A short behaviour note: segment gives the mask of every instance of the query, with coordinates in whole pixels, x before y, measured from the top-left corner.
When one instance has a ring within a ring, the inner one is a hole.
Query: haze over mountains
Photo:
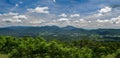
[[[71,39],[69,38],[76,39],[81,39],[85,37],[86,37],[87,40],[87,37],[94,35],[95,36],[96,35],[100,35],[97,37],[103,36],[101,37],[105,36],[110,37],[108,36],[113,37],[111,36],[115,37],[119,37],[120,33],[120,29],[93,29],[89,30],[91,29],[86,29],[78,28],[71,26],[62,27],[54,26],[45,26],[39,27],[25,26],[10,26],[12,27],[8,27],[0,28],[0,35],[5,36],[14,36],[19,37],[30,36],[34,37],[35,36],[42,36],[48,39],[54,39],[52,38],[58,39],[62,39],[60,40],[65,39]],[[118,41],[118,38],[117,39]]]

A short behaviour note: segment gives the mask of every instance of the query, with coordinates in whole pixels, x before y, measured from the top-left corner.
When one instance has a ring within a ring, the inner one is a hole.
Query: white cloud
[[[113,10],[112,9],[112,8],[107,6],[97,11],[100,13],[107,13]]]
[[[28,9],[29,12],[33,12],[40,13],[44,13],[48,14],[49,13],[48,9],[50,8],[46,7],[37,7],[34,9]]]
[[[96,16],[100,17],[98,16],[103,16],[103,14],[101,13],[96,14],[94,15]]]
[[[53,2],[56,2],[56,0],[53,0]]]
[[[117,17],[109,19],[105,19],[103,20],[97,19],[96,21],[100,23],[109,23],[116,24],[120,24],[120,16]]]
[[[97,11],[99,12],[98,13],[93,15],[96,17],[98,17],[103,16],[108,13],[112,11],[112,8],[108,6],[105,7],[101,9]]]
[[[28,23],[35,24],[39,24],[45,22],[44,20],[33,20]]]
[[[84,19],[82,19],[77,20],[81,23],[90,23],[92,22]]]
[[[14,5],[17,7],[20,5],[18,4]]]
[[[118,14],[117,13],[115,15],[111,15],[114,14],[114,12],[116,12],[116,11],[112,11],[112,8],[108,6],[105,7],[99,10],[98,10],[98,12],[94,12],[89,15],[83,17],[85,19],[97,20],[97,19],[106,19],[106,18],[110,18],[113,17]],[[117,12],[118,12],[118,11]]]
[[[112,17],[110,21],[114,24],[120,24],[120,16],[114,18],[113,19]]]
[[[85,22],[87,20],[83,19],[78,20],[81,22]]]
[[[11,16],[18,15],[20,13],[16,13],[10,12],[8,13],[0,14],[0,16]]]
[[[69,21],[69,19],[67,18],[62,18],[58,19],[58,21]]]
[[[80,17],[80,14],[73,14],[71,15],[69,16],[71,17]]]
[[[28,18],[24,15],[17,15],[19,16],[14,16],[11,18],[18,19],[26,19]]]
[[[23,22],[21,20],[17,19],[2,19],[3,22],[12,23],[18,23]]]
[[[106,23],[111,21],[106,19],[106,20],[97,19],[96,21],[100,23]]]
[[[28,18],[24,15],[19,15],[19,13],[18,13],[8,12],[10,13],[5,13],[0,15],[1,16],[0,19],[3,19],[1,20],[0,20],[0,24],[1,22],[12,23],[18,23],[22,22],[22,19],[26,19]]]
[[[68,16],[64,13],[60,15],[58,16],[60,17],[66,17]]]

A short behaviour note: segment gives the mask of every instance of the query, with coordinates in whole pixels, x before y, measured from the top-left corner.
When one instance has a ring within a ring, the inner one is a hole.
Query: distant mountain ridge
[[[112,34],[116,35],[114,34],[119,35],[120,35],[120,29],[95,29],[91,30],[93,29],[89,30],[81,28],[77,28],[72,26],[61,27],[55,26],[45,26],[39,27],[25,26],[10,26],[12,27],[8,27],[0,28],[0,35],[2,35],[2,33],[6,33],[6,34],[10,32],[14,32],[18,33],[20,32],[23,33],[21,32],[26,33],[34,32],[33,33],[35,32],[39,33],[44,32],[48,31],[46,32],[50,32],[53,33],[51,32],[56,33],[56,32],[59,33],[63,32],[64,34],[64,32],[73,33],[77,33],[86,34],[90,34],[88,33],[95,34],[105,35],[109,34],[107,35]]]
[[[95,29],[91,30],[93,29],[90,30],[86,29],[78,28],[71,26],[62,27],[54,26],[45,26],[39,27],[25,26],[10,26],[12,27],[8,27],[0,28],[0,35],[3,36],[15,36],[19,37],[28,36],[42,36],[48,38],[57,38],[61,39],[62,37],[62,39],[77,38],[82,38],[84,36],[89,37],[87,36],[94,35],[100,35],[104,36],[108,35],[106,36],[110,35],[115,36],[117,35],[118,37],[120,34],[120,29]]]

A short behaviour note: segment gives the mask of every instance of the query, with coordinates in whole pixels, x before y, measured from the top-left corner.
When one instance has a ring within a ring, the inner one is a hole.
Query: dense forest
[[[9,58],[120,58],[120,45],[119,41],[102,41],[88,40],[86,39],[82,40],[78,40],[70,42],[61,41],[57,40],[46,40],[43,38],[39,36],[37,37],[21,37],[17,38],[19,37],[5,36],[0,36],[0,54],[4,54],[8,55]]]

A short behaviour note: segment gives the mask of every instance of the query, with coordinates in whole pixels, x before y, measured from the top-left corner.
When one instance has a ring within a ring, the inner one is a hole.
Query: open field
[[[8,58],[8,55],[4,54],[0,54],[0,58]]]

